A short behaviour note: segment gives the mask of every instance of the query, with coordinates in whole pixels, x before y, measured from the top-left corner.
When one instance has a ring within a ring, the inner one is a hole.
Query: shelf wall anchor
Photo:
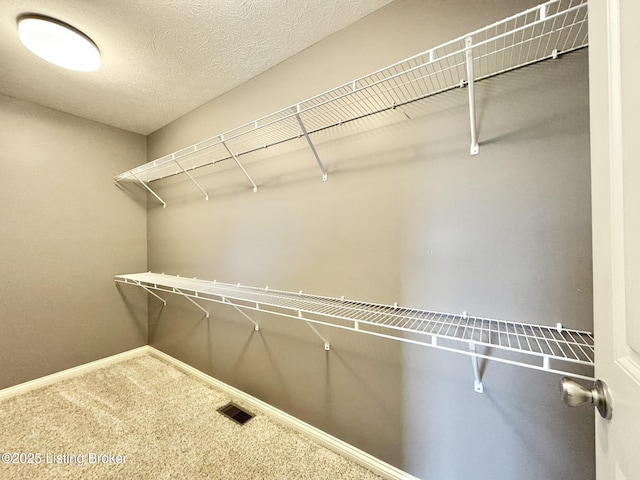
[[[478,363],[477,355],[473,355],[476,353],[476,344],[471,342],[469,344],[469,351],[472,352],[471,358],[472,366],[474,374],[474,391],[477,393],[482,393],[484,392],[479,370]]]
[[[326,181],[328,177],[328,174],[317,152],[313,143],[310,138],[305,126],[300,116],[300,105],[298,104],[294,109],[295,114],[296,118],[304,136],[308,143],[311,149],[322,172],[322,177],[323,181]]]
[[[227,145],[224,139],[224,135],[220,135],[220,140],[222,144],[229,154],[234,160],[238,166],[242,171],[253,187],[253,193],[257,192],[258,187],[257,186],[239,160],[237,155],[232,152]]]
[[[174,287],[174,291],[179,294],[183,296],[184,298],[188,300],[198,308],[205,313],[206,318],[210,318],[210,315],[208,311],[192,299],[186,294],[179,289]]]
[[[235,304],[230,301],[225,297],[222,297],[223,303],[227,304],[231,306],[239,313],[243,316],[254,325],[254,329],[255,331],[259,331],[259,324],[254,320],[239,307]]]
[[[176,158],[174,154],[172,154],[172,160],[179,166],[183,173],[185,173],[187,176],[205,196],[205,200],[208,201],[209,199],[208,193],[207,193],[193,177],[179,162]]]
[[[135,173],[131,173],[141,185],[152,194],[153,194],[155,198],[159,200],[163,205],[163,208],[166,208],[166,203],[148,186],[146,182],[142,181]]]
[[[471,36],[465,39],[466,53],[466,64],[469,102],[470,122],[471,138],[470,155],[477,155],[479,152],[479,147],[477,137],[476,125],[475,102],[474,79],[473,57],[472,40]]]
[[[547,18],[547,14],[548,4],[544,4],[539,7],[539,9],[540,21],[544,20]]]

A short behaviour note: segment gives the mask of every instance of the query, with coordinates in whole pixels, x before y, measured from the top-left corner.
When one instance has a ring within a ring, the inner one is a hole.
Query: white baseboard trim
[[[236,399],[243,402],[280,423],[306,436],[315,442],[327,448],[389,480],[419,480],[419,479],[363,451],[256,398],[240,390],[214,378],[167,354],[147,345],[43,377],[7,388],[0,391],[0,401],[6,399],[38,389],[117,363],[146,355],[150,355],[165,361],[191,376],[226,393]]]
[[[61,381],[81,375],[120,362],[149,354],[149,346],[143,346],[138,348],[127,351],[62,371],[0,390],[0,400],[2,400],[19,395],[57,383]]]
[[[185,373],[196,378],[205,383],[225,392],[236,399],[243,402],[282,424],[306,436],[315,442],[327,448],[389,480],[419,480],[419,479],[355,447],[264,402],[240,390],[210,376],[175,358],[149,346],[148,351],[150,355],[173,365]]]

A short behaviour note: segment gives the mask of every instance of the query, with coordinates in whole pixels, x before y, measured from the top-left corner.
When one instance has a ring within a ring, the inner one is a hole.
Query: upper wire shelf
[[[191,170],[233,158],[256,190],[257,186],[239,162],[239,156],[304,136],[311,147],[326,181],[327,173],[308,135],[336,126],[395,108],[459,87],[468,86],[471,115],[472,154],[478,151],[475,129],[473,83],[505,72],[584,47],[588,45],[587,0],[552,0],[468,34],[298,103],[115,176],[115,182],[130,180],[141,182],[148,189],[147,183],[180,173],[186,173],[208,199],[208,195],[189,174]]]
[[[391,305],[385,305],[321,296],[211,281],[148,272],[115,276],[115,282],[140,286],[164,302],[154,291],[158,291],[183,295],[209,316],[208,311],[194,299],[221,303],[235,308],[259,330],[258,323],[247,315],[246,311],[259,311],[305,321],[324,342],[325,349],[329,350],[329,343],[313,326],[318,324],[468,355],[472,357],[476,379],[476,391],[482,391],[476,360],[482,358],[538,370],[592,380],[592,376],[584,374],[585,368],[592,369],[594,362],[594,338],[591,332],[563,328],[559,325],[552,327],[470,316],[466,314],[452,314]],[[478,352],[477,347],[486,347],[484,352]]]

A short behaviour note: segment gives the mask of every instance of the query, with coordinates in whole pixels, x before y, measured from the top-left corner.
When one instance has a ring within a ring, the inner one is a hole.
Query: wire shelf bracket
[[[257,185],[240,162],[237,154],[233,153],[228,146],[224,139],[224,134],[220,134],[220,142],[231,156],[234,160],[237,165],[241,170],[249,181],[253,187],[253,192],[256,193],[258,189]]]
[[[205,200],[208,201],[209,199],[208,193],[204,190],[201,186],[193,177],[180,163],[175,157],[175,155],[173,155],[173,159],[174,161],[182,171],[195,185],[204,195],[205,196]]]
[[[592,332],[567,329],[558,324],[551,326],[530,324],[472,316],[466,314],[451,314],[398,306],[378,304],[278,290],[217,282],[148,272],[115,276],[115,282],[141,287],[147,290],[181,294],[186,297],[233,306],[237,311],[256,311],[304,321],[323,342],[326,350],[330,349],[329,343],[315,327],[322,325],[339,329],[470,356],[474,375],[474,390],[479,393],[484,391],[478,362],[482,359],[575,378],[593,381],[594,353],[594,341]],[[477,347],[484,347],[482,354]]]
[[[304,318],[303,312],[300,309],[298,312],[298,318],[299,318],[304,321],[307,326],[314,332],[317,337],[321,339],[324,345],[325,352],[326,351],[330,351],[330,344],[328,340],[322,335],[320,333],[315,326]],[[301,296],[304,294],[300,290],[299,295]]]
[[[479,148],[477,136],[475,104],[474,76],[473,59],[473,52],[472,48],[473,42],[472,36],[465,39],[466,53],[466,61],[467,83],[469,103],[470,123],[471,142],[470,151],[470,155],[477,155],[479,152]]]
[[[190,295],[186,294],[176,287],[173,287],[173,293],[179,294],[180,295],[194,305],[204,313],[206,318],[210,318],[210,314],[207,310],[192,299]],[[197,292],[195,296],[196,298],[197,296]]]
[[[231,306],[240,314],[244,317],[250,322],[254,325],[254,331],[258,332],[259,330],[260,332],[259,324],[252,318],[242,310],[235,304],[229,300],[225,297],[222,297],[223,303],[224,303]]]
[[[306,325],[314,332],[316,336],[320,338],[323,342],[325,351],[330,351],[330,344],[328,340],[323,336],[318,331],[313,324],[305,320]]]
[[[131,283],[141,288],[149,294],[151,295],[163,303],[163,306],[166,306],[167,302],[161,297],[152,290],[139,281],[134,280],[125,283]]]
[[[148,184],[139,178],[136,174],[132,174],[135,179],[148,191],[158,200],[162,203],[164,209],[165,207],[166,209],[166,202],[165,202],[150,188]],[[120,181],[116,179],[116,183]]]
[[[140,181],[145,188],[153,193],[147,183],[231,159],[239,166],[256,192],[257,186],[240,162],[240,158],[251,153],[304,136],[312,151],[323,173],[323,180],[327,179],[327,171],[321,161],[312,139],[316,133],[398,108],[464,86],[468,87],[471,143],[470,155],[479,153],[476,113],[476,86],[480,81],[588,46],[588,13],[587,0],[550,0],[542,4],[467,34],[305,100],[132,169],[116,176],[115,181]]]
[[[328,177],[327,171],[320,158],[303,122],[300,116],[300,106],[299,104],[294,108],[296,118],[303,134],[309,146],[312,151],[319,166],[322,172],[322,180],[326,181]]]
[[[469,357],[471,358],[472,367],[474,375],[474,391],[477,393],[484,393],[484,389],[480,375],[478,363],[478,358],[475,354],[477,353],[476,344],[470,341],[469,346],[469,351],[473,354]]]

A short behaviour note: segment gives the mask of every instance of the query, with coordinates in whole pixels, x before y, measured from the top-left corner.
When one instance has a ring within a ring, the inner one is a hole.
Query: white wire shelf
[[[471,154],[478,152],[475,124],[475,110],[473,92],[474,82],[588,46],[587,0],[553,0],[468,34],[303,101],[120,174],[115,177],[116,183],[126,180],[140,182],[149,190],[148,182],[185,172],[208,199],[208,195],[187,172],[233,158],[256,191],[257,186],[239,161],[240,156],[300,137],[306,138],[326,180],[327,173],[308,135],[405,105],[459,87],[468,87],[469,92],[471,127]]]
[[[535,325],[457,314],[451,314],[391,305],[385,305],[314,295],[203,280],[148,272],[115,276],[115,282],[141,287],[166,304],[165,300],[154,292],[163,292],[181,295],[189,300],[208,316],[208,312],[197,300],[216,302],[234,307],[259,330],[258,323],[248,315],[246,311],[258,311],[305,321],[324,342],[325,349],[329,350],[329,343],[312,325],[323,325],[472,356],[477,391],[482,391],[476,360],[480,358],[593,381],[592,371],[594,360],[594,338],[591,332],[540,325]],[[477,347],[485,347],[481,352]]]

